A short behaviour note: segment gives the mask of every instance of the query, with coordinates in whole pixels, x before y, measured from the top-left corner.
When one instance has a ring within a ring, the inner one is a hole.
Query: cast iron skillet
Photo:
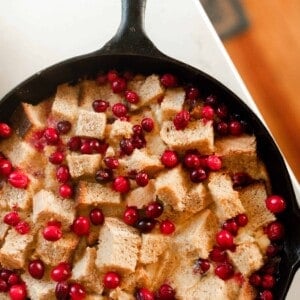
[[[201,87],[203,93],[210,91],[214,93],[226,103],[233,110],[246,117],[251,124],[257,137],[259,155],[265,163],[269,172],[274,194],[280,194],[287,200],[288,204],[287,210],[280,217],[286,228],[286,234],[280,267],[280,277],[274,292],[277,299],[284,299],[294,275],[300,264],[300,213],[287,169],[279,150],[269,133],[255,114],[250,110],[248,106],[228,89],[216,80],[199,70],[166,56],[159,51],[148,38],[143,30],[144,13],[146,0],[122,0],[122,19],[117,34],[101,49],[89,54],[73,58],[50,67],[34,75],[19,85],[4,97],[0,102],[0,120],[7,121],[20,102],[24,101],[35,104],[48,97],[55,92],[57,85],[66,82],[71,82],[86,75],[93,75],[101,70],[106,71],[113,68],[120,70],[131,70],[142,73],[148,74],[153,72],[158,73],[171,72],[188,82],[194,83]]]

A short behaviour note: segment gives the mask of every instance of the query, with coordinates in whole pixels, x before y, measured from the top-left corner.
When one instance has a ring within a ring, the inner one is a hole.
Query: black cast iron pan
[[[259,155],[266,165],[269,173],[274,194],[282,195],[288,202],[287,210],[280,217],[286,228],[286,234],[280,267],[280,277],[275,290],[276,299],[284,299],[294,275],[300,264],[300,212],[292,185],[290,177],[283,159],[273,139],[257,116],[252,112],[248,106],[228,89],[216,80],[199,70],[166,56],[159,51],[148,38],[145,33],[143,27],[145,4],[146,0],[122,0],[122,19],[117,34],[101,49],[89,54],[73,58],[50,67],[34,75],[19,85],[4,97],[0,102],[0,121],[7,121],[20,102],[24,101],[34,104],[48,97],[55,92],[57,85],[66,82],[72,82],[86,75],[93,75],[101,70],[106,71],[111,69],[128,70],[148,74],[153,72],[158,73],[172,72],[182,79],[200,86],[203,93],[207,91],[213,92],[227,104],[233,110],[246,117],[251,124],[257,137]]]

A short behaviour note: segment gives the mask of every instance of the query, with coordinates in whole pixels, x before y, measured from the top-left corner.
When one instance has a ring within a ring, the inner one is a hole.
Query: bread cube
[[[162,119],[166,121],[167,120],[171,120],[176,114],[177,113],[182,110],[185,98],[185,92],[183,88],[174,88],[172,89],[167,89],[165,93],[165,95],[161,104]]]
[[[214,133],[213,129],[212,122],[208,122],[204,124],[200,119],[195,121],[191,121],[185,129],[181,130],[176,130],[175,126],[173,121],[167,121],[163,122],[160,133],[162,140],[170,147],[175,150],[182,151],[190,149],[197,149],[202,154],[211,154],[214,150]]]
[[[134,272],[137,264],[139,250],[141,243],[141,239],[137,230],[127,225],[123,222],[115,218],[106,218],[104,225],[100,229],[98,249],[97,252],[96,265],[101,272],[112,270],[117,270],[123,273]]]
[[[8,231],[9,227],[10,226],[3,222],[3,220],[4,216],[9,212],[2,211],[0,214],[0,245],[2,245],[2,241],[3,242],[6,235]]]
[[[82,177],[95,176],[96,171],[98,170],[101,164],[102,155],[98,154],[80,154],[70,153],[72,154],[68,154],[66,158],[68,165],[71,177],[74,179],[77,179]]]
[[[242,285],[239,291],[239,294],[237,300],[249,300],[256,299],[257,295],[257,292],[253,286],[246,280]]]
[[[121,138],[125,137],[126,138],[130,138],[132,134],[132,125],[130,122],[124,121],[118,119],[114,121],[114,122],[111,126],[111,128],[109,138],[110,139],[116,142],[118,142]]]
[[[109,295],[112,300],[135,300],[136,298],[132,295],[128,294],[127,292],[123,291],[118,287],[117,288],[111,291]]]

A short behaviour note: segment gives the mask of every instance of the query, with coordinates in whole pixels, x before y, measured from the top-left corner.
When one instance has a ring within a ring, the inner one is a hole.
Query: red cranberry
[[[222,167],[222,162],[220,158],[216,155],[209,155],[207,158],[207,166],[210,170],[215,171],[217,171],[221,169]]]
[[[68,283],[66,282],[58,282],[56,285],[55,291],[55,295],[57,299],[62,300],[67,300],[69,295],[69,292],[70,288]]]
[[[164,166],[168,168],[172,168],[176,166],[178,164],[179,160],[178,156],[176,152],[171,150],[165,150],[161,157],[161,161]]]
[[[125,91],[127,84],[125,79],[123,78],[119,78],[115,79],[115,80],[111,82],[111,86],[113,93],[120,93],[124,91]]]
[[[90,230],[90,223],[88,218],[83,216],[79,216],[73,221],[72,228],[73,232],[79,236],[81,236],[88,235]]]
[[[68,133],[71,129],[71,125],[72,126],[70,122],[66,120],[65,120],[58,122],[56,126],[57,129],[59,133],[64,134]]]
[[[234,120],[229,123],[229,133],[234,136],[238,136],[242,134],[244,131],[243,125],[242,125],[240,121]]]
[[[111,83],[116,80],[119,76],[117,71],[115,70],[110,70],[107,74],[107,80]]]
[[[121,118],[119,117],[123,117],[126,116],[127,112],[127,107],[122,103],[117,103],[112,106],[112,111],[115,116]]]
[[[82,154],[92,154],[93,152],[93,147],[91,145],[90,141],[85,141],[87,142],[83,142],[80,148],[81,155]]]
[[[225,262],[227,259],[227,253],[222,249],[220,247],[214,246],[212,251],[210,252],[209,257],[213,262]]]
[[[143,136],[143,130],[141,125],[135,125],[132,127],[133,133],[134,135],[139,136]]]
[[[15,227],[15,229],[18,233],[23,235],[27,234],[30,230],[30,226],[28,222],[24,221],[20,221]]]
[[[261,286],[262,280],[261,276],[259,274],[255,273],[251,275],[249,279],[250,284],[254,286],[254,287],[258,287]]]
[[[96,78],[96,80],[97,84],[101,86],[102,85],[104,85],[107,81],[107,76],[103,74],[99,74]]]
[[[72,283],[70,286],[69,293],[70,299],[73,300],[82,300],[86,298],[86,292],[84,288],[81,284],[76,283]]]
[[[106,151],[109,146],[106,142],[97,140],[98,139],[93,139],[90,141],[90,145],[95,152],[105,155]]]
[[[191,181],[195,183],[199,183],[205,180],[207,177],[206,171],[202,168],[201,167],[191,171],[190,173],[190,177]]]
[[[95,208],[91,210],[89,216],[92,224],[97,226],[98,225],[102,225],[104,222],[104,215],[101,209],[97,208]]]
[[[125,99],[130,103],[135,104],[139,102],[139,97],[136,92],[132,91],[125,91]]]
[[[3,138],[7,138],[11,136],[12,134],[12,129],[8,124],[4,123],[0,123],[0,137]]]
[[[217,107],[216,112],[216,114],[219,118],[224,120],[225,119],[228,117],[228,109],[226,105],[222,104],[221,104]]]
[[[224,280],[227,280],[231,278],[234,274],[233,266],[230,264],[226,262],[226,263],[219,264],[215,269],[215,275],[216,275],[220,278]]]
[[[142,233],[146,233],[151,232],[154,227],[156,223],[156,221],[152,219],[148,218],[143,218],[137,222],[136,226]]]
[[[62,231],[60,227],[55,225],[49,225],[45,227],[42,233],[44,238],[49,241],[55,241],[59,240],[62,236]]]
[[[4,159],[0,159],[0,175],[5,176],[9,176],[9,175],[12,171],[13,168],[11,162],[8,160]]]
[[[113,182],[113,189],[118,192],[123,193],[127,193],[130,189],[130,183],[129,179],[123,176],[117,176]]]
[[[103,281],[104,287],[108,289],[113,289],[117,288],[120,284],[121,282],[121,278],[119,274],[115,272],[107,272],[104,276]]]
[[[7,292],[9,287],[8,286],[7,282],[2,279],[0,279],[0,293],[3,292]]]
[[[269,245],[268,246],[266,251],[266,255],[269,257],[273,257],[277,255],[279,251],[279,247],[277,245],[271,244]]]
[[[54,152],[50,155],[49,160],[52,164],[54,164],[58,165],[62,163],[64,159],[64,153],[60,151],[55,151],[57,152]]]
[[[119,162],[117,158],[113,157],[106,157],[105,159],[104,157],[104,162],[106,166],[110,169],[114,169],[118,168],[119,164]]]
[[[242,172],[237,172],[239,173],[234,173],[232,177],[233,184],[233,188],[237,188],[246,186],[251,183],[252,180],[250,176],[246,173]]]
[[[140,290],[139,288],[135,294],[135,299],[138,300],[154,300],[155,298],[154,299],[154,294],[152,292],[145,288],[140,288]]]
[[[144,147],[145,147],[146,143],[146,142],[143,136],[141,137],[135,135],[133,136],[131,141],[134,148],[140,149]]]
[[[8,225],[12,226],[16,226],[20,221],[20,217],[18,213],[19,212],[13,211],[12,211],[8,213],[4,216],[3,220],[5,224],[6,223]]]
[[[151,219],[158,218],[163,212],[163,205],[159,202],[152,202],[148,204],[145,209],[145,213],[148,218],[153,218]]]
[[[18,274],[14,273],[12,273],[9,277],[7,282],[9,286],[12,286],[21,282],[20,276]]]
[[[67,144],[68,148],[72,151],[78,151],[80,149],[81,145],[81,141],[80,137],[75,136],[70,138]]]
[[[48,144],[52,145],[56,145],[58,143],[59,139],[59,132],[54,128],[51,127],[47,128],[44,132],[44,136]]]
[[[174,223],[169,220],[165,220],[160,223],[160,232],[165,235],[169,235],[173,233],[175,231],[175,227]]]
[[[153,130],[154,126],[154,122],[152,118],[143,118],[141,122],[141,125],[144,131],[149,132],[151,132]]]
[[[185,154],[184,159],[184,165],[188,168],[193,169],[197,169],[200,165],[200,159],[198,155],[194,154]]]
[[[282,224],[277,221],[274,221],[268,225],[266,229],[266,233],[271,241],[274,241],[282,239],[284,235],[284,228]]]
[[[203,274],[207,272],[210,268],[210,263],[208,259],[203,259],[199,258],[196,262],[196,265],[194,269],[194,273],[198,273]]]
[[[109,102],[108,102],[104,100],[95,100],[94,102],[93,100],[92,106],[95,112],[105,112],[109,106]]]
[[[262,281],[262,287],[266,289],[270,289],[274,287],[275,283],[275,279],[272,275],[266,274],[264,276],[263,274]]]
[[[124,212],[123,216],[123,220],[127,225],[131,225],[131,226],[135,225],[138,220],[139,216],[138,209],[134,206],[132,207],[127,207],[125,211]]]
[[[238,231],[239,227],[237,223],[234,219],[228,219],[230,220],[226,220],[222,226],[223,229],[229,232],[234,236],[236,236]]]
[[[191,100],[195,100],[198,99],[198,98],[200,94],[199,89],[195,87],[190,87],[186,92],[186,98]]]
[[[0,279],[5,280],[3,281],[7,282],[9,277],[13,272],[11,270],[5,269],[1,269],[0,274]]]
[[[162,284],[164,285],[161,285],[157,293],[157,298],[160,300],[175,300],[175,291],[171,286],[167,284]]]
[[[213,107],[215,107],[217,103],[217,99],[215,95],[210,95],[206,97],[204,101],[205,103],[205,104],[209,105]]]
[[[219,231],[216,236],[216,240],[219,246],[224,249],[229,249],[233,247],[234,245],[233,238],[232,234],[228,231],[223,229],[224,230]]]
[[[226,136],[228,133],[229,132],[228,125],[226,122],[221,122],[223,121],[217,123],[215,128],[217,133],[221,136]]]
[[[23,282],[22,284],[17,284],[10,287],[9,291],[9,295],[11,300],[25,300],[27,296],[26,286]]]
[[[236,222],[239,227],[245,227],[248,223],[248,218],[246,214],[240,214],[236,216],[235,219]]]
[[[58,181],[58,182],[62,183],[66,183],[70,178],[70,175],[68,166],[64,165],[62,165],[57,169],[56,173],[56,177]]]
[[[132,154],[132,153],[134,149],[133,143],[132,143],[131,139],[125,138],[123,138],[120,142],[120,146],[121,150],[124,154],[128,155]]]
[[[59,195],[63,198],[64,198],[68,199],[72,197],[74,190],[73,192],[73,188],[72,185],[71,185],[67,183],[63,184],[59,187]]]
[[[113,174],[111,169],[101,169],[97,171],[95,176],[95,180],[100,183],[106,183],[112,180],[113,178]]]
[[[137,184],[142,187],[146,186],[147,185],[149,181],[149,177],[147,173],[142,171],[140,172],[138,172],[135,179]]]
[[[179,112],[175,115],[175,116],[173,120],[174,125],[176,129],[177,130],[181,130],[185,129],[188,125],[190,118],[190,114],[187,110],[183,110]]]
[[[17,170],[12,172],[11,172],[8,177],[8,181],[13,187],[22,189],[26,189],[29,183],[29,179],[26,174],[19,170]]]
[[[176,87],[177,85],[177,79],[174,75],[167,73],[163,75],[162,75],[160,79],[161,84],[166,87],[168,88],[172,87]]]
[[[201,114],[202,118],[206,119],[207,120],[213,120],[214,116],[214,110],[211,106],[207,105],[206,105],[204,106],[203,106]]]
[[[50,275],[52,280],[59,282],[65,281],[70,278],[71,274],[71,267],[69,263],[63,262],[61,263],[60,263],[55,267],[52,269]]]
[[[261,292],[260,291],[259,298],[261,300],[273,300],[273,295],[271,291],[269,290],[265,290]]]
[[[32,277],[36,279],[40,279],[43,278],[45,269],[44,264],[41,260],[37,259],[30,262],[28,266],[28,271]]]
[[[273,213],[279,213],[283,212],[286,208],[286,204],[285,200],[281,197],[277,195],[271,195],[265,200],[267,209]]]

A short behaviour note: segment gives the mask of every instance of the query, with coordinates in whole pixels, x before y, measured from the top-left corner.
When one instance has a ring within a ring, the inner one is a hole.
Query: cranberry
[[[172,168],[176,166],[178,164],[179,160],[178,156],[176,152],[171,150],[165,150],[161,157],[161,161],[164,166],[168,168]]]
[[[203,259],[199,258],[196,263],[196,265],[194,269],[194,273],[198,273],[203,274],[207,272],[210,268],[210,263],[208,259]]]
[[[222,226],[223,229],[229,232],[234,236],[236,236],[238,231],[239,227],[237,223],[234,219],[228,219],[230,220],[226,220]]]
[[[8,177],[8,181],[13,187],[22,189],[26,189],[29,183],[29,179],[26,174],[19,170],[14,170],[16,171],[11,172]]]
[[[62,165],[57,169],[56,173],[56,177],[58,181],[58,182],[62,183],[66,183],[70,178],[70,175],[68,166],[64,165]]]
[[[103,281],[104,287],[108,289],[113,289],[117,288],[120,284],[121,282],[121,278],[119,274],[115,272],[107,272],[104,276]]]
[[[248,223],[248,218],[246,214],[240,214],[236,216],[235,219],[236,222],[239,227],[245,227]]]
[[[111,86],[113,93],[120,93],[124,91],[125,91],[127,84],[125,79],[123,78],[119,78],[115,79],[115,80],[111,82]]]
[[[68,148],[72,151],[78,151],[80,149],[81,145],[81,141],[80,137],[74,136],[75,137],[71,137],[67,143]]]
[[[0,123],[0,137],[3,138],[7,138],[11,136],[12,134],[12,129],[8,124],[4,123]]]
[[[273,213],[279,213],[283,212],[286,208],[286,204],[285,200],[281,197],[277,195],[271,195],[265,200],[267,209]]]
[[[82,154],[92,154],[93,152],[93,147],[91,145],[90,141],[87,141],[83,143],[82,144],[80,148],[81,155]]]
[[[128,178],[123,176],[117,176],[113,182],[113,189],[118,192],[123,193],[127,193],[130,189],[130,182]]]
[[[206,171],[202,168],[201,167],[191,171],[190,174],[190,178],[192,182],[197,183],[204,181],[207,177],[207,175]]]
[[[220,247],[214,246],[212,251],[210,252],[209,257],[213,262],[225,262],[227,258],[227,253],[222,249]]]
[[[215,171],[217,171],[221,169],[222,167],[222,162],[220,158],[216,155],[209,155],[207,158],[207,166],[210,170]]]
[[[2,279],[0,279],[0,293],[3,292],[7,292],[8,290],[8,286],[7,282]]]
[[[69,291],[69,295],[71,300],[82,300],[86,298],[86,292],[84,288],[81,284],[76,283],[72,283],[70,286]]]
[[[106,166],[110,169],[114,169],[118,168],[119,164],[119,162],[117,158],[113,157],[106,157],[105,159],[104,157],[104,162]]]
[[[110,70],[107,74],[107,80],[111,83],[116,80],[119,76],[117,71],[115,70]]]
[[[25,300],[27,295],[26,287],[24,283],[20,284],[17,284],[10,287],[9,291],[9,295],[11,300]]]
[[[93,100],[92,106],[95,112],[105,112],[109,106],[109,102],[108,102],[104,100],[95,100],[94,102]]]
[[[65,120],[58,122],[56,126],[57,129],[59,133],[64,134],[68,133],[71,129],[71,125],[72,126],[70,122],[66,120]]]
[[[0,278],[6,282],[7,282],[9,277],[13,272],[11,270],[5,269],[1,269],[0,276]]]
[[[161,285],[157,293],[157,298],[160,300],[175,300],[175,291],[171,286],[167,284],[162,284],[164,285]]]
[[[30,226],[28,222],[24,221],[20,221],[15,227],[15,229],[18,233],[23,235],[27,234],[30,230]]]
[[[98,139],[93,139],[90,141],[90,145],[95,152],[99,153],[104,155],[105,154],[107,149],[109,146],[106,142],[97,140]]]
[[[261,286],[262,280],[261,276],[259,274],[255,273],[251,275],[249,279],[250,285],[251,283],[254,287],[258,287]]]
[[[200,160],[199,156],[195,154],[191,154],[187,153],[186,155],[185,153],[184,160],[184,164],[187,168],[194,169],[198,168],[200,165]]]
[[[261,282],[262,287],[266,289],[270,289],[274,287],[275,283],[275,279],[272,275],[266,274],[264,276],[263,274],[262,280],[262,284]]]
[[[136,92],[132,91],[125,91],[125,99],[130,103],[135,104],[139,102],[139,97]]]
[[[155,298],[154,299],[154,294],[152,292],[145,288],[140,288],[140,290],[139,288],[135,294],[135,299],[138,300],[154,300]]]
[[[63,184],[59,187],[59,195],[63,198],[64,198],[68,199],[72,197],[74,190],[73,192],[73,188],[72,185],[71,185],[67,183]]]
[[[153,130],[154,126],[154,122],[152,118],[143,118],[141,122],[141,125],[144,131],[149,132],[151,132]]]
[[[56,145],[59,141],[59,134],[58,130],[54,129],[56,128],[48,127],[50,128],[46,128],[46,130],[44,132],[44,136],[48,144],[52,145]]]
[[[158,218],[163,212],[163,206],[160,202],[156,202],[156,201],[148,204],[145,209],[145,213],[148,218],[153,218],[151,219]]]
[[[97,226],[98,225],[102,225],[104,222],[104,215],[101,209],[97,208],[95,208],[91,210],[89,214],[90,219],[92,224]]]
[[[139,149],[143,148],[146,144],[146,142],[144,138],[145,137],[141,137],[134,135],[132,138],[131,142],[132,142],[133,147]]]
[[[217,107],[216,112],[216,114],[219,118],[224,120],[225,119],[228,117],[228,109],[226,105],[222,104],[221,104]]]
[[[135,125],[132,127],[133,133],[135,136],[143,136],[143,129],[141,125]]]
[[[58,165],[62,163],[64,159],[64,153],[60,151],[55,151],[57,152],[53,152],[49,157],[49,161],[53,164],[54,164]]]
[[[251,183],[252,180],[250,176],[246,173],[242,172],[237,172],[239,173],[234,173],[232,177],[233,184],[233,188],[237,188],[246,186]]]
[[[160,79],[161,84],[166,87],[168,88],[172,87],[176,87],[177,85],[177,79],[174,75],[167,73],[163,75],[162,75]]]
[[[17,284],[21,282],[20,276],[18,274],[14,273],[12,273],[9,277],[7,282],[9,286],[11,286]]]
[[[195,100],[198,99],[198,98],[200,94],[199,89],[195,87],[191,87],[187,89],[186,94],[186,98],[191,100]]]
[[[176,129],[177,130],[181,130],[185,129],[188,125],[190,118],[190,114],[187,110],[183,110],[179,112],[175,115],[175,116],[173,120],[174,125]]]
[[[90,230],[90,223],[88,218],[83,216],[79,216],[73,221],[72,228],[73,232],[79,236],[81,236],[88,235]]]
[[[95,180],[100,183],[106,183],[112,180],[113,178],[113,174],[111,169],[101,169],[96,172]]]
[[[62,231],[60,227],[55,225],[49,225],[45,227],[42,233],[44,238],[49,241],[55,241],[59,240],[62,236]]]
[[[37,259],[32,261],[28,264],[28,271],[32,277],[36,279],[40,279],[44,276],[44,272],[45,270],[44,264],[41,260]]]
[[[9,175],[12,171],[13,168],[11,162],[8,160],[4,159],[0,159],[0,175],[5,176],[9,176]]]
[[[147,173],[143,171],[139,172],[138,172],[135,179],[137,184],[142,187],[143,187],[147,185],[149,181],[149,177]]]
[[[213,120],[214,116],[214,110],[211,106],[207,105],[203,106],[201,114],[201,117],[207,120]]]
[[[219,122],[218,122],[215,127],[217,133],[221,136],[226,136],[228,133],[229,132],[228,125],[226,122],[221,122],[223,121]]]
[[[120,146],[121,150],[124,154],[128,155],[132,154],[132,153],[134,149],[133,143],[132,143],[131,139],[125,138],[123,138],[120,142]]]
[[[20,217],[18,213],[19,212],[13,211],[8,213],[4,216],[3,220],[5,224],[6,223],[8,225],[12,226],[16,226],[20,221]]]
[[[165,220],[160,223],[160,232],[165,235],[169,235],[173,233],[175,231],[175,227],[174,223],[169,220]]]
[[[268,225],[266,229],[266,233],[271,241],[274,241],[282,239],[284,235],[284,228],[282,224],[277,221],[274,221]]]
[[[63,281],[64,282],[59,282],[56,284],[55,293],[56,298],[60,300],[67,300],[69,295],[69,292],[70,288],[68,283]]]
[[[62,262],[60,263],[52,269],[50,275],[52,280],[59,282],[65,281],[71,277],[71,268],[70,264],[65,262]]]
[[[125,211],[124,212],[123,216],[123,220],[127,225],[131,225],[131,226],[135,225],[138,220],[139,216],[138,210],[137,207],[133,206],[131,207],[127,207]]]
[[[121,118],[119,117],[123,117],[126,116],[127,112],[127,107],[122,103],[117,103],[112,106],[112,111],[115,116]]]
[[[279,251],[280,250],[278,246],[273,244],[269,244],[271,245],[268,245],[266,252],[266,255],[269,257],[273,257],[277,255]]]
[[[142,233],[146,233],[151,232],[154,227],[156,223],[156,221],[152,219],[148,218],[143,218],[137,222],[136,226]]]
[[[219,231],[216,236],[216,240],[219,246],[224,249],[229,249],[233,247],[234,245],[233,238],[232,234],[228,231],[223,229],[224,230]]]
[[[209,105],[213,107],[215,107],[217,103],[217,99],[215,95],[210,95],[206,97],[204,101],[205,103],[205,104]]]
[[[273,300],[273,296],[272,292],[268,290],[263,290],[265,291],[260,292],[259,297],[260,300]]]
[[[242,134],[244,131],[243,125],[242,125],[240,121],[234,120],[229,123],[229,133],[234,136],[238,136]]]
[[[234,274],[233,266],[230,264],[226,262],[227,263],[222,263],[218,265],[217,266],[215,269],[215,275],[216,275],[220,278],[224,280],[227,280],[231,278]]]

